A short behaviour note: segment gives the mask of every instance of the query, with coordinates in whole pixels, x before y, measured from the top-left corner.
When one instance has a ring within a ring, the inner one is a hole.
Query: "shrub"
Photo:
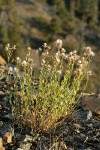
[[[36,77],[34,67],[33,60],[30,58],[31,54],[31,50],[32,49],[28,48],[28,54],[26,55],[26,59],[22,61],[18,56],[16,59],[16,67],[12,68],[10,66],[7,73],[7,77],[10,82],[12,79],[11,80],[12,73],[14,74],[13,79],[13,91],[11,87],[10,87],[8,91],[9,97],[10,102],[12,107],[12,111],[14,116],[15,121],[20,125],[29,127],[35,131],[47,131],[56,126],[57,121],[63,117],[64,117],[72,112],[78,102],[78,99],[76,99],[79,90],[83,79],[88,77],[87,70],[88,70],[91,59],[94,54],[91,49],[92,48],[88,47],[84,48],[83,54],[82,56],[78,56],[76,51],[71,52],[68,54],[66,54],[66,50],[62,47],[62,40],[58,39],[55,43],[55,49],[57,49],[57,52],[52,56],[49,55],[51,50],[50,46],[48,46],[45,42],[42,49],[43,49],[41,64],[39,76],[37,90],[34,82]],[[6,48],[7,53],[11,58],[11,52],[9,55],[9,51],[12,51],[13,48],[8,45]],[[64,68],[65,65],[65,70]]]

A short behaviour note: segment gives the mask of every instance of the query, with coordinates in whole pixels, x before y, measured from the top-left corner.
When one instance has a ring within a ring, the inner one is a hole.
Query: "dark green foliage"
[[[50,39],[53,40],[54,36],[61,31],[61,22],[59,18],[58,17],[54,17],[51,21],[50,26],[49,24],[48,32],[50,36],[50,37],[49,41]]]
[[[47,3],[50,5],[55,5],[57,2],[58,1],[60,0],[47,0]]]
[[[2,40],[3,43],[8,43],[9,41],[8,29],[7,26],[4,26],[1,28],[0,29],[1,36],[0,36]]]

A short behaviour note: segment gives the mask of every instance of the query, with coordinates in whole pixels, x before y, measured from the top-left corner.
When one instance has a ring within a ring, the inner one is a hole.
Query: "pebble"
[[[87,120],[91,119],[92,117],[92,111],[89,110],[88,114],[87,115]]]
[[[81,133],[80,136],[81,141],[85,141],[86,135]]]
[[[1,121],[8,122],[10,121],[11,123],[13,120],[12,114],[10,112],[9,114],[2,116],[0,116],[0,118],[3,120]]]
[[[8,107],[7,102],[3,101],[0,101],[0,105],[2,106],[2,110],[3,109],[10,111],[10,107]]]
[[[23,143],[18,147],[22,149],[19,150],[31,150],[30,149],[32,145],[32,143],[28,143],[24,144]],[[16,149],[18,150],[20,149]]]
[[[82,128],[81,127],[81,125],[76,123],[72,124],[78,129]]]
[[[1,98],[5,97],[5,93],[2,91],[0,91],[0,98]]]
[[[72,136],[66,136],[68,137],[64,137],[64,141],[70,142],[74,142],[74,137]]]
[[[32,136],[28,135],[25,135],[25,137],[23,141],[24,142],[32,142],[33,139]]]

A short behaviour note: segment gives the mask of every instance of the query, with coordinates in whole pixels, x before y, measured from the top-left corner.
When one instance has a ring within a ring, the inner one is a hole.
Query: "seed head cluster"
[[[95,54],[92,50],[92,48],[88,46],[89,47],[85,47],[84,50],[84,56],[93,57],[95,56]]]

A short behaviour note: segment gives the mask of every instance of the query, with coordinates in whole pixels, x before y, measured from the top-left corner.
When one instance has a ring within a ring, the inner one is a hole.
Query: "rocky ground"
[[[40,134],[36,134],[28,130],[27,127],[24,130],[17,127],[17,125],[14,125],[13,117],[12,116],[7,94],[6,91],[7,89],[6,84],[6,80],[1,78],[0,83],[0,150],[100,150],[100,94],[84,94],[82,99],[80,105],[76,111],[65,119],[63,123],[58,126],[57,129],[55,129],[47,133]]]

